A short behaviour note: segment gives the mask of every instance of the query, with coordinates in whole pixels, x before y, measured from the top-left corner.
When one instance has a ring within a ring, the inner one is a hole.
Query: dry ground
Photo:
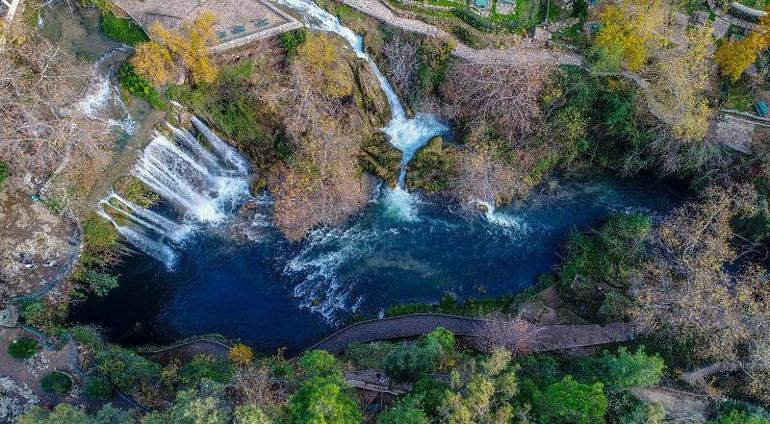
[[[33,192],[25,183],[23,177],[13,176],[5,182],[5,187],[0,193],[0,310],[4,307],[10,298],[33,293],[44,288],[56,278],[67,266],[72,257],[77,251],[77,244],[72,239],[76,229],[74,224],[64,217],[54,213],[45,206],[32,200],[31,196]]]

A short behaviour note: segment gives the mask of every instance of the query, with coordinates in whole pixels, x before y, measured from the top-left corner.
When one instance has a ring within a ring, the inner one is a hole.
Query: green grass
[[[770,5],[770,1],[766,0],[738,0],[739,2],[740,3],[744,5],[754,9],[763,10],[769,5]]]
[[[118,77],[121,88],[135,96],[144,99],[155,109],[165,110],[167,106],[161,98],[160,94],[150,83],[135,72],[133,65],[129,62],[125,62],[120,68],[118,72]]]
[[[102,29],[107,36],[117,41],[131,45],[136,45],[148,41],[148,38],[143,29],[137,24],[130,19],[117,17],[113,12],[107,10],[103,12],[101,24]]]

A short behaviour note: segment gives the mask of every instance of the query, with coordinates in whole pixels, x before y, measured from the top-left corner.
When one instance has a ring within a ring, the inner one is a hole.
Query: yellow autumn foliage
[[[137,46],[135,53],[130,60],[137,74],[142,76],[154,85],[159,86],[167,84],[172,77],[175,69],[175,64],[169,50],[154,41],[149,41]]]
[[[758,32],[750,32],[743,40],[727,41],[723,42],[718,48],[715,53],[715,60],[719,66],[721,74],[731,79],[733,82],[738,80],[746,69],[754,63],[760,53],[770,47],[770,14],[762,18],[759,23],[761,30]],[[770,13],[770,6],[766,9]]]
[[[209,48],[216,40],[216,35],[212,29],[217,17],[211,11],[204,11],[194,19],[183,22],[180,29],[168,29],[161,23],[157,21],[150,25],[150,33],[155,41],[151,41],[138,46],[132,62],[138,74],[157,85],[163,85],[167,83],[173,74],[177,65],[182,65],[189,74],[192,82],[196,84],[213,82],[217,76],[218,72],[209,55]]]
[[[313,73],[314,79],[323,94],[333,98],[340,98],[352,94],[353,88],[353,82],[350,76],[350,70],[346,61],[339,60],[339,55],[335,48],[335,42],[331,37],[324,35],[312,35],[298,49],[298,55],[308,71]]]
[[[620,51],[621,56],[630,70],[637,71],[643,66],[647,58],[649,46],[655,42],[658,37],[655,34],[665,20],[666,9],[661,0],[623,0],[619,3],[608,5],[600,14],[601,29],[595,39],[595,45],[607,51]]]

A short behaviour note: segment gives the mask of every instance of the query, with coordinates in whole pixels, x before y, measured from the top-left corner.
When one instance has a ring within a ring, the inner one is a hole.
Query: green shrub
[[[452,178],[455,167],[455,162],[454,157],[449,149],[444,148],[442,137],[435,137],[416,153],[409,165],[409,172],[407,175],[407,185],[412,189],[421,189],[431,192],[440,192],[449,188],[449,182]]]
[[[33,356],[39,351],[40,351],[41,347],[37,340],[25,337],[12,341],[8,346],[8,352],[13,358],[20,359],[24,359],[29,358]]]
[[[118,277],[108,273],[100,272],[91,269],[87,269],[82,274],[81,281],[88,285],[92,292],[99,297],[105,296],[111,290],[118,286]]]
[[[452,13],[460,19],[476,29],[480,31],[487,32],[492,32],[495,28],[489,19],[485,18],[474,12],[470,8],[466,7],[453,8]]]
[[[58,371],[53,371],[44,376],[40,383],[45,392],[52,393],[59,395],[66,395],[71,391],[73,383],[71,376],[65,372],[56,370]]]
[[[443,359],[454,352],[454,337],[452,333],[442,328],[437,328],[417,343],[404,343],[387,357],[384,364],[384,369],[388,375],[399,381],[417,380],[421,374],[435,372]]]
[[[398,401],[394,406],[381,413],[378,418],[378,424],[429,424],[429,418],[420,407],[420,396],[408,396]]]
[[[439,409],[444,403],[450,388],[449,385],[441,381],[435,380],[429,377],[420,377],[413,386],[407,397],[413,397],[423,411],[432,417],[438,415]]]
[[[131,45],[136,45],[148,41],[148,38],[143,29],[131,19],[116,17],[112,11],[106,10],[102,13],[101,27],[106,36],[120,42]]]
[[[1,161],[0,162],[0,190],[2,190],[4,183],[8,176],[10,172],[9,168],[7,164]]]
[[[146,100],[153,108],[162,110],[166,109],[166,105],[161,98],[160,94],[147,80],[136,74],[134,67],[130,62],[126,62],[119,68],[118,77],[121,88],[133,95]]]
[[[145,385],[151,386],[156,384],[160,381],[162,370],[162,366],[154,362],[148,360],[131,350],[114,345],[109,345],[95,353],[93,361],[96,369],[106,376],[119,390],[130,393]]]
[[[643,401],[630,392],[626,391],[619,391],[608,394],[608,406],[607,421],[611,424],[629,424],[633,423],[660,424],[664,422],[665,414],[665,410],[661,405],[654,403],[648,403]]]
[[[466,28],[462,26],[458,25],[453,27],[452,34],[456,36],[461,42],[471,47],[477,47],[479,44],[479,42],[475,35],[474,35]]]
[[[314,350],[305,353],[301,359],[301,366],[310,377],[319,376],[324,376],[341,373],[335,357],[328,352],[323,350]]]
[[[119,235],[110,222],[94,213],[90,213],[83,222],[83,235],[86,246],[89,250],[96,251],[108,251],[117,247],[119,243]]]
[[[229,361],[225,358],[214,358],[210,356],[202,354],[198,354],[193,357],[194,358],[180,367],[180,378],[183,385],[190,386],[197,385],[200,381],[205,379],[220,383],[225,383],[233,376],[233,368]]]
[[[307,31],[305,28],[301,28],[291,31],[285,32],[279,35],[279,42],[282,48],[286,51],[289,56],[295,55],[299,46],[305,42],[307,38]]]
[[[69,329],[70,333],[75,340],[84,345],[90,347],[98,347],[103,345],[103,339],[100,333],[95,329],[91,327],[85,326],[74,326]]]
[[[738,410],[732,410],[732,411],[713,420],[708,421],[708,424],[770,424],[770,420],[766,416],[751,414],[750,413]]]
[[[362,422],[362,417],[357,404],[344,389],[344,382],[341,376],[337,375],[329,376],[316,376],[305,382],[300,387],[289,400],[289,406],[294,423],[301,424],[319,423],[356,424]]]
[[[106,379],[99,377],[90,377],[85,383],[83,390],[83,394],[89,399],[105,401],[110,399],[112,396],[112,387]]]
[[[659,356],[646,354],[642,345],[632,354],[624,347],[620,347],[615,355],[605,351],[601,357],[591,357],[581,358],[577,365],[583,378],[592,381],[603,381],[608,388],[619,389],[642,386],[650,386],[658,384],[665,368],[664,360]]]
[[[567,376],[561,381],[549,385],[545,391],[536,398],[536,408],[541,423],[603,423],[608,406],[608,402],[603,390],[603,384],[598,382],[590,385],[577,382],[571,376]]]
[[[386,358],[394,351],[398,349],[398,345],[394,343],[384,341],[382,342],[372,342],[368,343],[354,342],[347,346],[344,354],[346,359],[350,361],[358,367],[362,369],[371,369],[376,368],[380,370],[383,366]]]

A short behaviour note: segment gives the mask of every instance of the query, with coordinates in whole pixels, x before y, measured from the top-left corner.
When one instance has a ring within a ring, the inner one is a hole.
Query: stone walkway
[[[747,30],[756,32],[760,30],[760,25],[745,20],[732,15],[722,10],[716,5],[715,0],[708,0],[707,2],[710,10],[715,14],[717,18],[731,24]]]
[[[378,0],[340,0],[345,4],[384,23],[395,26],[411,32],[434,37],[447,41],[451,40],[457,44],[453,54],[458,57],[474,63],[485,64],[514,64],[525,63],[529,64],[548,63],[554,63],[572,65],[581,65],[583,61],[582,56],[567,51],[553,50],[527,45],[506,49],[474,49],[458,41],[454,36],[439,28],[419,20],[407,18],[398,15],[394,10],[384,3]]]
[[[485,321],[481,319],[440,314],[424,313],[364,321],[344,328],[314,345],[309,349],[321,349],[337,354],[342,353],[350,343],[400,339],[422,336],[441,326],[460,337],[467,337],[473,341]],[[628,341],[634,337],[630,327],[624,323],[613,323],[606,326],[596,325],[551,325],[538,327],[538,339],[536,351],[548,351]]]

